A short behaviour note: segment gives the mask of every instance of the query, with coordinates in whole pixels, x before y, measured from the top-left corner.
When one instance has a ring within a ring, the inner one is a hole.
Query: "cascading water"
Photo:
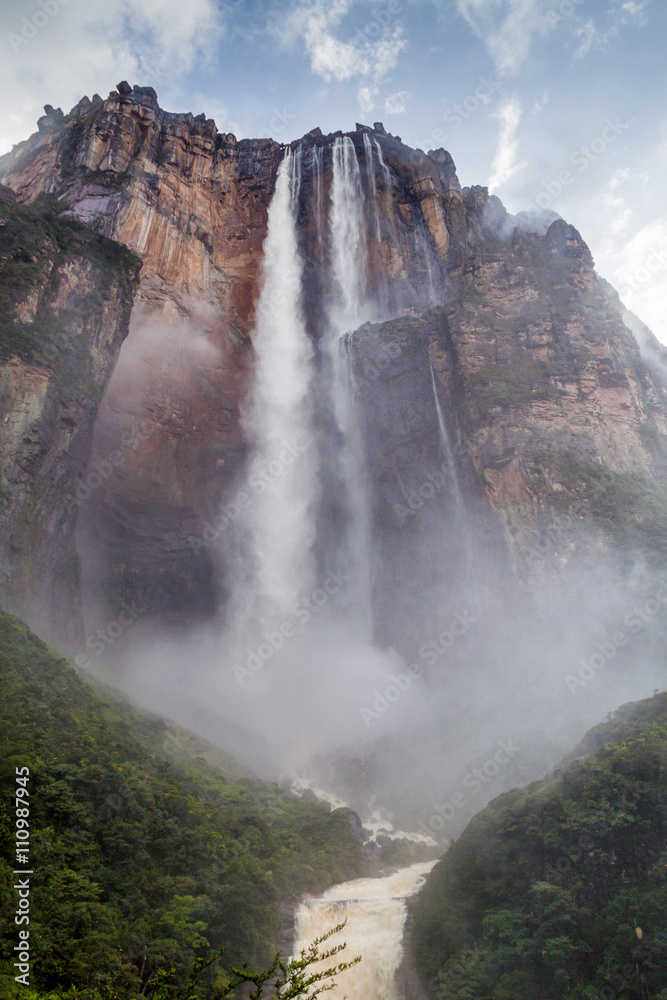
[[[377,202],[377,187],[376,183],[373,150],[373,146],[368,134],[364,131],[363,138],[365,157],[366,173],[368,182],[371,205],[371,209],[373,216],[376,240],[381,241],[380,219]]]
[[[333,150],[330,226],[331,260],[333,292],[326,343],[331,372],[330,389],[338,438],[337,459],[346,510],[344,534],[340,541],[339,555],[350,570],[349,607],[356,609],[358,619],[370,632],[370,512],[362,437],[359,431],[359,416],[355,402],[355,391],[349,356],[349,334],[372,316],[365,288],[367,257],[364,216],[364,199],[360,170],[354,145],[348,136],[336,138]]]
[[[378,160],[381,172],[385,194],[386,210],[387,217],[393,220],[393,215],[391,202],[392,200],[392,178],[391,173],[384,159],[381,146],[378,140],[374,138],[374,144],[377,152]]]
[[[315,146],[311,151],[311,160],[310,165],[314,180],[315,216],[318,240],[318,244],[322,246],[324,242],[324,235],[325,231],[323,213],[323,186],[322,171],[323,149],[319,146]]]
[[[430,371],[439,431],[439,436],[443,462],[443,469],[449,484],[449,495],[452,501],[457,525],[461,528],[465,521],[465,510],[453,451],[437,390],[434,371],[432,365]]]
[[[297,910],[295,955],[334,926],[346,921],[344,930],[330,939],[330,945],[346,941],[347,947],[340,957],[342,961],[349,961],[360,954],[363,960],[351,969],[341,974],[333,993],[351,1000],[397,1000],[396,975],[403,957],[403,934],[407,913],[406,899],[419,891],[435,862],[423,862],[401,870],[386,878],[362,879],[334,886],[320,898],[303,900]]]
[[[438,394],[434,371],[431,365],[431,378],[439,431],[439,436],[443,467],[443,471],[448,483],[448,492],[453,514],[453,531],[449,530],[448,535],[459,542],[460,548],[460,561],[459,568],[465,597],[470,606],[477,607],[479,603],[478,585],[475,576],[475,560],[473,550],[473,532],[469,514],[464,501],[455,457]]]
[[[301,180],[301,152],[288,149],[278,171],[275,191],[269,209],[261,288],[252,340],[255,353],[254,383],[242,422],[253,452],[248,477],[251,484],[253,472],[262,477],[263,490],[252,492],[252,502],[246,511],[245,526],[248,552],[244,553],[244,565],[248,567],[235,596],[245,605],[244,621],[265,627],[286,614],[301,592],[314,583],[314,565],[311,551],[315,533],[313,508],[316,491],[316,462],[312,431],[311,392],[313,369],[313,350],[305,329],[301,308],[302,264],[296,237],[296,212]]]
[[[368,317],[368,305],[364,287],[367,254],[363,208],[364,200],[361,175],[354,144],[348,136],[336,137],[333,149],[333,156],[330,223],[333,278],[336,286],[337,296],[333,306],[333,324],[338,338],[346,331],[352,330]]]

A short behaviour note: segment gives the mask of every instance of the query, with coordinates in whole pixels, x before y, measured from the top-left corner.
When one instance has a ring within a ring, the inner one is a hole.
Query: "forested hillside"
[[[1,834],[2,975],[0,997],[19,996],[69,996],[90,1000],[151,996],[151,980],[159,970],[177,969],[176,983],[186,980],[195,958],[225,947],[224,965],[266,962],[278,944],[280,902],[302,892],[317,892],[362,872],[361,846],[352,835],[346,811],[330,814],[315,805],[293,799],[275,786],[240,777],[242,770],[227,756],[177,728],[99,693],[15,618],[0,612],[2,819]],[[16,767],[29,767],[31,901],[30,908],[31,989],[14,983],[12,950],[17,943],[15,877],[9,862],[15,856],[14,797]],[[217,972],[213,966],[205,975],[202,996],[211,996]]]
[[[603,996],[629,1000],[667,998],[667,693],[648,700],[623,706],[608,723],[591,731],[579,747],[547,778],[501,796],[475,817],[435,870],[417,905],[413,942],[415,957],[438,1000],[589,1000]]]

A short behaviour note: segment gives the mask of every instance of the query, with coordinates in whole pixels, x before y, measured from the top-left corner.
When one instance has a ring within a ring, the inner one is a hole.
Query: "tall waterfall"
[[[269,208],[261,287],[252,339],[255,352],[254,380],[243,423],[253,453],[248,480],[252,487],[253,472],[262,482],[262,490],[254,490],[247,512],[247,528],[251,562],[250,596],[246,613],[263,626],[287,612],[304,588],[313,585],[314,567],[311,550],[315,532],[313,507],[316,489],[316,467],[310,396],[314,353],[306,332],[301,309],[302,263],[297,244],[295,219],[301,179],[301,152],[288,149],[278,171],[275,191]]]
[[[380,220],[377,202],[377,187],[375,175],[375,169],[372,143],[368,134],[364,132],[363,137],[365,157],[366,172],[373,216],[376,240],[379,241],[381,237]]]
[[[396,975],[403,956],[403,931],[407,914],[406,899],[420,889],[434,862],[423,862],[399,871],[385,878],[357,880],[335,886],[327,891],[321,898],[304,900],[297,910],[295,954],[339,923],[347,922],[343,931],[331,939],[332,945],[345,940],[347,947],[340,957],[345,962],[361,954],[362,962],[340,975],[333,996],[345,996],[350,1000],[397,1000]]]
[[[349,588],[349,606],[356,609],[358,618],[370,629],[370,511],[365,458],[349,355],[349,334],[371,316],[371,307],[365,287],[367,263],[363,190],[359,165],[353,141],[346,136],[336,138],[333,151],[330,222],[331,262],[333,286],[326,345],[331,371],[330,391],[338,438],[336,459],[343,492],[346,525],[340,544],[340,555],[351,571],[352,582]]]

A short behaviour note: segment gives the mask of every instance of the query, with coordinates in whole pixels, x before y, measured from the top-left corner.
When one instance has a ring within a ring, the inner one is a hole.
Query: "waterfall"
[[[382,175],[385,194],[386,211],[387,217],[391,220],[393,226],[392,185],[392,178],[391,173],[384,160],[381,146],[378,140],[374,138],[374,143],[377,151],[378,161]]]
[[[369,135],[365,131],[363,137],[365,156],[365,161],[369,192],[373,216],[376,240],[380,242],[381,236],[379,213],[377,203],[377,189],[374,164],[373,149]]]
[[[347,136],[336,138],[333,150],[333,164],[330,227],[331,233],[333,278],[337,287],[338,297],[335,307],[334,323],[338,338],[346,331],[354,329],[369,316],[363,315],[365,306],[364,283],[366,271],[366,245],[363,209],[363,193],[360,170],[353,141]]]
[[[246,512],[246,529],[250,558],[250,580],[245,580],[247,616],[262,626],[285,614],[304,589],[312,584],[314,571],[311,549],[315,534],[313,509],[316,468],[312,435],[311,393],[313,353],[301,312],[302,261],[297,247],[296,217],[301,178],[301,152],[288,149],[278,171],[275,191],[269,207],[260,293],[252,339],[255,355],[254,380],[242,423],[253,452],[248,477],[252,502]],[[253,476],[262,483],[262,489],[252,489]]]
[[[331,260],[333,287],[333,299],[329,312],[329,327],[325,344],[331,369],[330,390],[338,440],[336,457],[345,510],[345,527],[339,550],[340,559],[351,569],[352,583],[348,590],[348,602],[368,629],[370,625],[370,509],[364,449],[349,353],[350,347],[348,335],[372,315],[365,288],[367,249],[365,237],[364,199],[359,166],[353,141],[345,136],[336,138],[333,149],[330,224]]]
[[[430,371],[439,431],[439,437],[443,466],[442,470],[448,481],[448,495],[451,501],[453,513],[453,531],[449,528],[449,533],[453,540],[457,542],[460,549],[460,575],[463,591],[469,606],[478,609],[480,601],[479,585],[474,548],[473,527],[470,515],[464,500],[454,453],[438,395],[434,371],[431,364]]]
[[[438,302],[439,296],[436,285],[435,270],[431,248],[423,232],[417,230],[415,234],[415,250],[417,259],[423,261],[424,265],[421,272],[425,274],[423,301],[425,305],[430,306]]]
[[[348,946],[340,957],[345,962],[361,954],[362,961],[339,977],[332,995],[355,1000],[397,1000],[396,974],[403,958],[403,931],[407,915],[406,899],[418,892],[435,862],[422,862],[383,878],[355,880],[332,887],[321,898],[302,900],[297,912],[295,954],[339,923],[347,921],[345,928],[331,939],[330,946],[345,941]]]
[[[430,371],[439,431],[439,435],[443,464],[443,472],[449,481],[449,495],[452,501],[455,515],[455,519],[459,528],[463,526],[466,520],[463,498],[453,451],[438,394],[433,367],[431,366]]]
[[[314,178],[315,215],[318,239],[318,243],[321,247],[324,242],[324,235],[325,229],[323,219],[323,184],[322,180],[323,156],[323,149],[319,146],[315,146],[311,151],[311,161],[310,165]]]

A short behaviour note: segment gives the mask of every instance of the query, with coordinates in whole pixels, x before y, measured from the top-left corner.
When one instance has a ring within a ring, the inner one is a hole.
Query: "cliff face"
[[[380,632],[391,638],[392,607],[435,609],[441,599],[443,567],[428,541],[438,524],[450,521],[449,580],[450,590],[477,587],[486,553],[526,584],[550,570],[557,572],[577,549],[581,525],[591,521],[594,546],[607,546],[610,526],[595,507],[596,488],[630,474],[650,492],[663,477],[667,405],[660,373],[646,366],[615,302],[596,277],[589,251],[576,230],[559,220],[540,234],[519,229],[484,188],[461,189],[449,153],[413,151],[380,128],[359,127],[350,135],[363,187],[368,290],[385,322],[362,326],[350,341],[363,407],[380,566],[374,597]],[[138,599],[150,613],[172,624],[210,616],[224,596],[224,573],[217,573],[208,544],[221,503],[229,503],[246,453],[240,414],[251,364],[250,340],[268,212],[282,150],[273,140],[241,140],[219,133],[210,119],[162,112],[152,89],[120,85],[106,100],[85,98],[66,116],[48,107],[37,134],[0,161],[0,177],[24,204],[47,192],[65,198],[71,214],[100,234],[126,245],[143,261],[130,331],[97,417],[92,458],[109,473],[79,508],[80,543],[93,570],[87,585],[103,605]],[[334,138],[315,129],[300,140],[299,243],[305,270],[304,308],[312,337],[321,336],[321,312],[327,297],[328,225]],[[23,372],[17,380],[32,401],[32,382]]]
[[[79,565],[74,539],[77,513],[82,497],[100,487],[101,478],[89,465],[93,430],[98,406],[127,330],[140,262],[125,249],[65,218],[49,200],[27,208],[16,204],[12,193],[2,188],[0,210],[0,470],[2,478],[0,500],[0,588],[3,603],[67,647],[81,640]]]
[[[448,273],[450,298],[423,315],[360,328],[354,337],[357,375],[363,397],[375,506],[375,522],[381,565],[378,605],[390,639],[396,641],[389,624],[398,602],[414,619],[425,611],[432,620],[444,586],[463,595],[466,582],[451,568],[472,560],[480,580],[502,569],[526,586],[562,569],[586,548],[602,551],[618,540],[659,558],[667,554],[661,532],[641,538],[644,521],[665,526],[664,466],[667,402],[665,384],[658,369],[648,369],[621,317],[621,311],[597,278],[588,249],[575,229],[558,220],[541,236],[516,229],[501,240],[498,216],[487,226],[493,204],[481,188],[465,192],[471,230],[483,237],[461,252]],[[467,535],[457,525],[452,496],[457,487],[465,496]],[[448,529],[450,553],[435,552],[431,540],[437,523]],[[439,434],[435,392],[443,409],[448,442]],[[430,608],[420,607],[430,586],[434,594]],[[407,565],[413,566],[414,580],[404,578]],[[633,500],[626,503],[620,498],[628,489]]]

